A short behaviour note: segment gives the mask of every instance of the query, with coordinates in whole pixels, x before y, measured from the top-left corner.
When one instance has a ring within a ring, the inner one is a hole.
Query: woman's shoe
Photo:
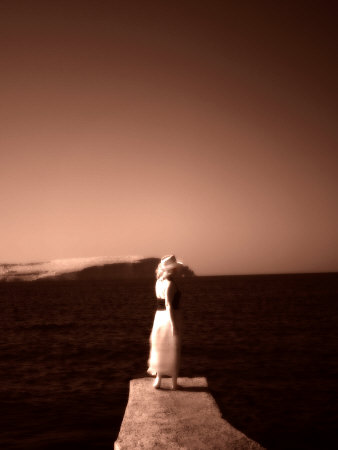
[[[177,380],[178,379],[174,378],[172,380],[172,385],[171,389],[173,390],[177,390],[178,386],[177,384]]]
[[[160,387],[161,381],[161,377],[157,375],[155,381],[153,385],[154,388],[159,389]]]

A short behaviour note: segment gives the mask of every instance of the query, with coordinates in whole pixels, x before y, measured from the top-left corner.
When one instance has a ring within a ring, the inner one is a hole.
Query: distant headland
[[[58,259],[49,261],[18,264],[0,264],[0,282],[21,281],[52,280],[96,280],[127,279],[154,278],[155,274],[155,270],[161,258],[154,257],[125,256],[121,257],[99,257]],[[195,276],[194,272],[186,265],[182,265],[180,269],[182,276]]]

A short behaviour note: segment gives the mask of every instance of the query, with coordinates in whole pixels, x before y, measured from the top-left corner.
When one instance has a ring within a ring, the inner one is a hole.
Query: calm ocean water
[[[338,419],[338,331],[338,274],[247,276],[227,277],[200,277],[182,280],[185,325],[183,339],[181,376],[206,376],[211,390],[226,420],[253,439],[269,449],[331,449],[338,445],[337,427]],[[148,344],[155,304],[152,280],[137,281],[0,283],[1,322],[0,397],[1,405],[0,430],[0,449],[110,449],[117,436],[128,397],[129,379],[146,376]]]

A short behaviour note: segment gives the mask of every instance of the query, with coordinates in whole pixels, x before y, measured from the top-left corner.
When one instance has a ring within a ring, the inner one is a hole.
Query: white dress
[[[150,338],[150,354],[148,362],[148,373],[152,375],[158,374],[163,375],[174,376],[178,373],[180,356],[180,325],[181,321],[180,316],[180,311],[175,311],[176,318],[175,323],[177,326],[178,332],[174,335],[171,321],[167,293],[167,292],[170,281],[166,279],[159,279],[156,283],[156,295],[158,299],[165,299],[165,310],[157,310],[155,314],[153,326]]]

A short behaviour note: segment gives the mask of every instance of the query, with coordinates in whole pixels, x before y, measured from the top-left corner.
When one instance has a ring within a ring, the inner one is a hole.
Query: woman
[[[157,375],[153,386],[158,389],[161,384],[161,380],[164,375],[172,376],[172,388],[174,391],[177,387],[177,378],[179,369],[180,357],[181,331],[181,320],[180,299],[181,293],[178,288],[175,280],[177,277],[178,268],[183,264],[177,261],[174,255],[163,256],[156,270],[157,279],[155,288],[157,300],[157,309],[150,338],[150,356],[148,362],[148,373],[152,375]]]

